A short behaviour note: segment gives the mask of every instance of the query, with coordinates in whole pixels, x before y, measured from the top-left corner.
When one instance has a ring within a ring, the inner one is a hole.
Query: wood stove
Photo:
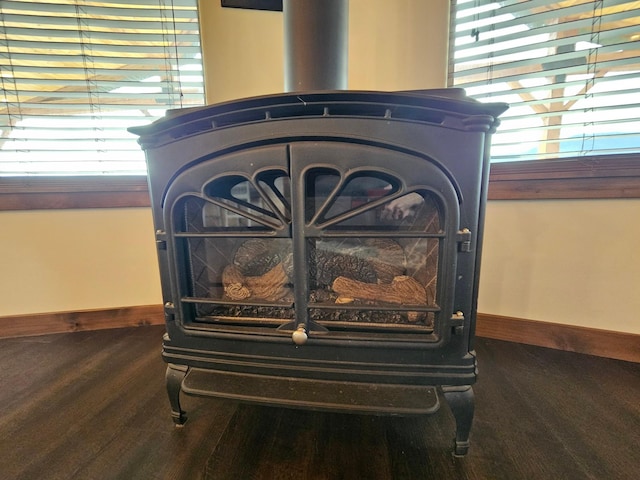
[[[176,111],[150,126],[133,129],[146,152],[167,325],[163,348],[173,418],[179,425],[185,421],[179,393],[216,396],[268,404],[358,412],[422,415],[438,409],[438,386],[453,410],[457,425],[455,454],[466,454],[473,411],[473,385],[477,374],[473,342],[483,217],[487,186],[489,138],[505,105],[479,103],[466,98],[461,90],[452,89],[405,93],[359,92],[323,92],[266,96],[195,109]]]
[[[490,136],[507,105],[473,102],[459,88],[393,93],[346,91],[346,0],[285,0],[285,83],[292,92],[173,112],[148,127],[131,128],[146,153],[167,328],[162,353],[167,364],[167,385],[174,422],[182,425],[187,418],[180,404],[180,392],[274,405],[351,412],[405,415],[435,413],[441,391],[456,419],[455,455],[466,455],[474,408],[473,387],[477,373],[473,343],[484,210],[487,186]]]

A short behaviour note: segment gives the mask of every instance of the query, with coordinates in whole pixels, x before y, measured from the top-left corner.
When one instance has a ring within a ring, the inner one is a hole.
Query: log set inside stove
[[[310,303],[332,302],[341,305],[359,305],[371,307],[380,304],[417,305],[423,306],[435,304],[435,290],[437,279],[437,248],[425,251],[425,259],[433,261],[430,278],[421,279],[427,269],[408,268],[403,247],[396,240],[381,238],[368,238],[361,240],[330,240],[317,242],[313,252],[307,259],[310,276]],[[225,267],[222,276],[225,298],[232,300],[254,299],[272,302],[289,302],[293,300],[293,255],[290,248],[274,247],[273,243],[262,239],[252,239],[242,243],[233,257],[233,262]],[[416,312],[368,312],[364,315],[355,309],[314,318],[320,320],[358,321],[388,323],[426,323],[427,315]],[[238,315],[237,311],[230,311],[229,315]],[[254,314],[260,316],[257,309]]]

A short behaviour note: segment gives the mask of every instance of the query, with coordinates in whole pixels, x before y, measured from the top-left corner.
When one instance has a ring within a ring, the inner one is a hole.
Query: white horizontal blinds
[[[1,0],[0,8],[0,175],[146,174],[143,154],[134,136],[125,131],[129,127],[148,123],[164,115],[167,109],[204,104],[203,80],[196,0]]]
[[[452,7],[452,60],[450,68],[450,84],[464,88],[470,96],[482,101],[504,101],[512,106],[501,118],[502,122],[492,142],[492,161],[525,160],[640,152],[640,2],[619,0],[572,0],[551,2],[540,0],[507,0],[494,2],[483,0],[456,0]]]

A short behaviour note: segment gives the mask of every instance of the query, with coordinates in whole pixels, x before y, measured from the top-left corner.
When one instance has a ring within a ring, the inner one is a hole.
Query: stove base
[[[170,364],[167,370],[167,386],[172,405],[173,417],[176,423],[183,423],[186,419],[185,412],[180,409],[178,396],[180,391],[188,395],[217,397],[258,404],[349,413],[398,415],[417,415],[435,413],[440,405],[435,386],[422,386],[364,383],[270,376],[218,371]]]
[[[169,363],[166,374],[167,386],[172,412],[172,417],[177,426],[182,426],[187,420],[186,412],[182,410],[180,403],[180,392],[195,396],[214,397],[265,405],[349,413],[384,415],[420,415],[436,413],[440,406],[436,386],[404,385],[346,382],[238,373],[211,370]],[[465,456],[469,448],[469,436],[474,414],[474,396],[472,386],[441,386],[442,392],[456,420],[456,436],[454,446],[454,456]]]

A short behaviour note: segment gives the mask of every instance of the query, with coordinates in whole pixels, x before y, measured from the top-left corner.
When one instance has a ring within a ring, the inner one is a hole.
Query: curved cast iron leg
[[[472,424],[474,413],[474,394],[471,386],[443,386],[442,390],[456,421],[456,434],[454,450],[454,455],[459,456],[463,456],[467,454],[469,447],[469,436]]]
[[[186,413],[181,409],[180,402],[180,395],[182,382],[187,374],[189,367],[183,365],[169,364],[166,371],[166,386],[171,407],[171,415],[176,425],[182,425],[187,421]]]

